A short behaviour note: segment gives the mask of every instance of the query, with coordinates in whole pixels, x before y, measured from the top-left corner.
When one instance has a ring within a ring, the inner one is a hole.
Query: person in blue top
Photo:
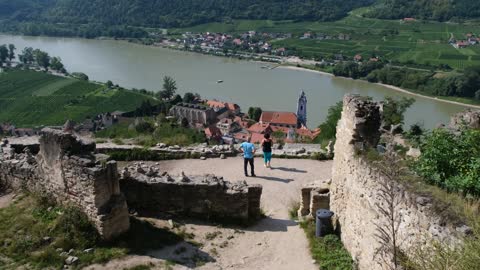
[[[254,144],[250,142],[252,138],[248,138],[248,141],[241,144],[240,149],[243,153],[244,161],[244,172],[246,177],[248,177],[247,167],[249,163],[250,165],[251,171],[251,175],[252,177],[256,177],[254,170],[254,155],[256,150]]]

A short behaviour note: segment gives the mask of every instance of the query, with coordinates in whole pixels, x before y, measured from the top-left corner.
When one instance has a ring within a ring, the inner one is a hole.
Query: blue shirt
[[[243,149],[244,154],[243,154],[245,159],[246,158],[250,159],[254,157],[253,151],[255,150],[255,147],[253,143],[245,142],[241,144],[241,148]]]

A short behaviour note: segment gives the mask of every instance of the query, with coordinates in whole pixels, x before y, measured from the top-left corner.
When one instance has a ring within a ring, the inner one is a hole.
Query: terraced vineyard
[[[456,49],[447,43],[452,34],[458,40],[465,39],[465,35],[470,32],[480,35],[480,23],[466,23],[462,24],[416,21],[417,22],[404,22],[397,20],[385,20],[365,18],[361,16],[365,9],[360,9],[353,12],[347,17],[341,20],[333,22],[301,22],[260,20],[256,21],[242,20],[235,20],[230,23],[210,23],[182,29],[172,29],[171,32],[181,33],[186,31],[197,32],[224,32],[239,33],[251,30],[290,33],[300,35],[309,31],[317,34],[321,33],[326,35],[335,36],[339,34],[346,34],[350,36],[350,40],[340,40],[336,39],[324,40],[310,39],[300,40],[297,36],[296,38],[272,41],[274,47],[283,47],[294,48],[304,57],[320,57],[339,53],[352,57],[357,54],[367,57],[374,55],[385,57],[389,60],[403,62],[411,61],[420,64],[447,64],[456,69],[462,69],[469,66],[480,65],[480,45],[471,46],[463,49]]]
[[[139,106],[142,101],[152,98],[131,91],[114,89],[109,89],[105,86],[84,81],[56,76],[40,72],[14,70],[0,73],[0,123],[10,121],[19,126],[28,127],[44,125],[61,125],[68,119],[79,121],[97,114],[116,110],[127,111],[133,110]]]

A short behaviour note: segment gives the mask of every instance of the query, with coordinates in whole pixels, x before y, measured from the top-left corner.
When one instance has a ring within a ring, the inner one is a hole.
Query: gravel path
[[[328,161],[298,160],[272,160],[273,169],[264,168],[261,158],[255,158],[257,178],[243,177],[243,160],[239,158],[229,158],[225,160],[218,159],[165,161],[160,163],[161,171],[165,171],[172,175],[178,175],[183,171],[188,175],[214,174],[218,176],[222,176],[229,181],[245,180],[249,183],[261,184],[263,186],[262,205],[267,217],[255,225],[247,228],[242,228],[242,232],[238,233],[236,229],[217,227],[203,224],[187,224],[186,228],[195,234],[195,241],[202,243],[201,251],[212,257],[215,261],[196,268],[204,270],[231,269],[250,270],[254,269],[295,270],[309,270],[320,269],[313,262],[308,249],[308,242],[302,229],[288,217],[288,209],[291,203],[299,200],[301,187],[305,184],[320,180],[330,179],[332,162]],[[113,261],[104,266],[94,266],[87,269],[121,269],[126,266],[152,262],[161,269],[161,259],[175,260],[175,252],[176,246],[149,253],[150,257],[130,256],[121,260]],[[220,235],[214,239],[207,239],[206,235],[217,231]],[[192,265],[175,265],[172,269],[184,269]],[[158,220],[158,225],[162,225],[165,221]]]

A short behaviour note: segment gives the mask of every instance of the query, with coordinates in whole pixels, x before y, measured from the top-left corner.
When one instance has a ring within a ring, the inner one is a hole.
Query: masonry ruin
[[[173,177],[165,173],[161,174],[158,168],[154,167],[143,168],[140,163],[133,166],[126,167],[122,173],[120,184],[122,192],[126,195],[128,205],[142,215],[153,215],[166,212],[212,220],[228,221],[246,223],[250,220],[257,220],[260,216],[260,199],[262,191],[262,185],[249,185],[245,182],[231,183],[213,175],[197,176],[187,176],[183,174],[177,177]]]
[[[51,129],[44,129],[41,133],[39,153],[34,157],[28,149],[22,154],[16,154],[13,148],[4,147],[0,156],[0,179],[9,182],[14,189],[23,189],[42,194],[47,194],[60,203],[68,202],[80,208],[94,224],[103,238],[108,239],[114,238],[129,229],[129,216],[125,199],[120,190],[117,171],[117,162],[111,161],[101,164],[92,153],[95,149],[95,144],[81,140],[71,134]]]
[[[129,230],[129,207],[141,211],[157,213],[162,211],[177,212],[183,215],[205,218],[214,217],[247,221],[258,218],[260,214],[260,202],[262,187],[256,185],[252,186],[242,183],[233,184],[215,176],[202,176],[188,177],[184,175],[174,177],[147,169],[137,168],[130,173],[124,170],[120,175],[116,161],[109,161],[107,156],[95,153],[96,147],[95,143],[86,141],[68,132],[46,128],[41,131],[38,154],[34,155],[27,146],[22,154],[8,144],[0,145],[0,182],[8,183],[14,190],[25,190],[46,195],[55,199],[58,203],[74,205],[84,212],[96,227],[101,236],[108,241]]]
[[[332,178],[321,183],[315,183],[302,189],[300,216],[313,216],[317,209],[327,207],[335,213],[334,220],[340,233],[342,241],[360,269],[391,269],[391,259],[376,255],[382,244],[378,237],[378,226],[382,224],[388,224],[388,217],[379,212],[379,205],[384,205],[388,203],[382,193],[382,183],[387,177],[363,155],[358,153],[367,149],[376,149],[381,137],[382,104],[356,96],[345,96],[343,103],[342,119],[338,122]],[[407,256],[415,255],[417,248],[430,244],[434,241],[454,245],[461,242],[469,228],[463,224],[446,219],[435,210],[435,202],[432,198],[416,193],[399,182],[396,191],[399,201],[395,207],[399,217],[398,228],[399,249]]]

